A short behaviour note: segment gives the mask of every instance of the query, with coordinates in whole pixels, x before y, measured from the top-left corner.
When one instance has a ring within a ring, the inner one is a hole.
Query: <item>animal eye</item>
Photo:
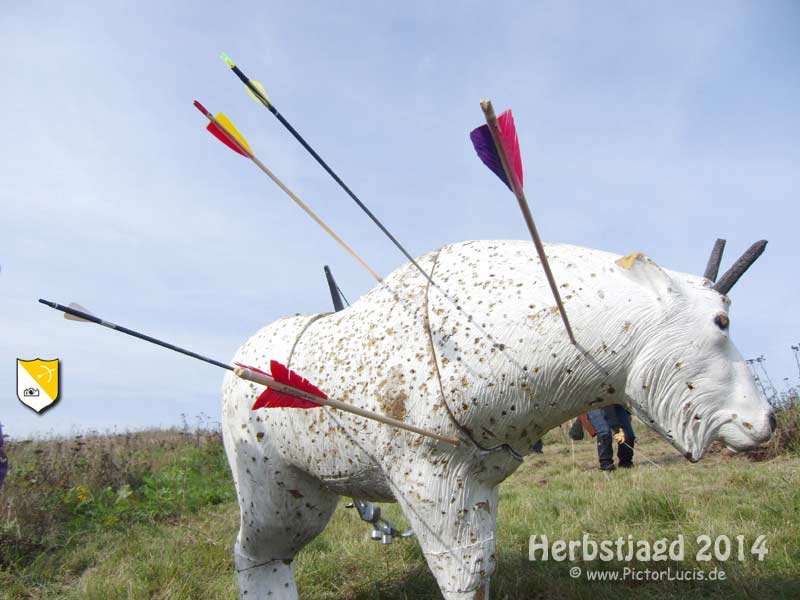
[[[720,314],[715,317],[714,322],[721,330],[726,331],[729,327],[730,322],[728,317],[724,314]]]

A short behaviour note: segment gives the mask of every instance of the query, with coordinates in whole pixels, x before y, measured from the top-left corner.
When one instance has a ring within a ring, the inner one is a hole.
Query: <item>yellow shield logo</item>
[[[39,414],[58,400],[59,392],[60,372],[58,359],[50,360],[37,359],[31,360],[17,359],[17,395],[19,400]]]

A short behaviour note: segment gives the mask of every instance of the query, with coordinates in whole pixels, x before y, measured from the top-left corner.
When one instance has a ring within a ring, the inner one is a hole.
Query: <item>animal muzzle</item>
[[[777,427],[777,422],[774,412],[770,407],[755,414],[747,415],[732,414],[731,419],[720,427],[718,438],[731,449],[739,451],[754,448],[768,441]]]

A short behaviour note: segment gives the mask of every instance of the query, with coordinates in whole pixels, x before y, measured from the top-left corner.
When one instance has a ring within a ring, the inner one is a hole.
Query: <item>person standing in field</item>
[[[3,482],[7,473],[8,469],[8,459],[3,448],[3,439],[2,424],[0,424],[0,488],[2,488]]]
[[[617,451],[618,467],[623,468],[632,468],[633,451],[635,437],[629,413],[620,405],[617,404],[589,411],[586,416],[596,435],[598,457],[600,469],[606,471],[614,470],[613,441],[617,441]]]

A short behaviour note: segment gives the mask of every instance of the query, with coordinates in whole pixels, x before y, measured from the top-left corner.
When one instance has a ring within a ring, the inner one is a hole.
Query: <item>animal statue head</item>
[[[698,461],[716,439],[734,450],[743,450],[767,441],[776,425],[771,407],[758,391],[748,367],[731,340],[728,290],[763,250],[765,243],[759,243],[715,284],[708,278],[665,270],[640,252],[620,258],[607,253],[551,244],[549,252],[579,344],[571,346],[543,282],[535,277],[538,267],[527,248],[498,247],[493,252],[498,271],[477,286],[462,275],[454,283],[444,268],[438,271],[466,314],[483,316],[476,320],[494,333],[494,346],[473,328],[450,324],[456,319],[448,313],[438,324],[435,315],[430,319],[434,336],[439,338],[444,365],[439,369],[446,381],[473,382],[471,391],[446,383],[448,401],[454,413],[484,448],[505,444],[524,455],[541,434],[566,419],[596,407],[617,403],[626,405],[648,425],[662,434],[689,460]],[[470,347],[473,343],[481,347],[487,358],[473,356]],[[454,268],[472,258],[462,249],[460,260],[453,261]],[[479,395],[489,396],[482,403],[473,401]]]
[[[691,461],[699,460],[713,441],[719,440],[733,450],[745,450],[768,440],[775,427],[775,418],[770,406],[762,397],[745,362],[730,338],[729,297],[714,288],[710,280],[667,273],[644,255],[632,255],[616,261],[640,287],[643,293],[656,299],[656,305],[636,325],[640,332],[625,387],[631,408],[638,416],[663,435]]]

